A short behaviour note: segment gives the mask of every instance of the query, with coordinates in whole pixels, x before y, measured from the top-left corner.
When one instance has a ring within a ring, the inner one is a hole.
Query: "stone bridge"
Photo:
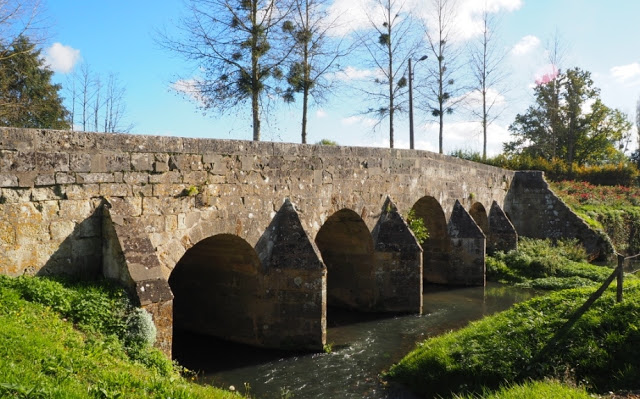
[[[170,355],[174,327],[258,346],[318,350],[326,343],[326,305],[336,305],[369,312],[422,312],[422,282],[455,285],[485,285],[485,251],[513,249],[517,244],[517,233],[535,237],[579,237],[594,256],[603,251],[606,243],[552,194],[540,172],[514,172],[424,151],[312,145],[3,128],[0,132],[0,272],[4,274],[70,274],[92,279],[101,276],[120,280],[153,316],[158,330],[158,346]],[[420,246],[404,220],[410,209],[426,223],[430,237]]]

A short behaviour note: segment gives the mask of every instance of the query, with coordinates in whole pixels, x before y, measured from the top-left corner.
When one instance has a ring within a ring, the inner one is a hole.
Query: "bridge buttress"
[[[517,249],[518,241],[518,234],[512,223],[496,201],[493,201],[488,218],[489,220],[489,233],[487,237],[487,250],[488,254],[492,254],[498,251],[508,252],[508,251]]]
[[[376,291],[376,302],[374,307],[377,311],[396,312],[422,313],[422,294],[423,286],[422,249],[411,230],[398,211],[396,205],[387,197],[378,221],[372,232],[374,247]]]
[[[448,225],[448,230],[451,241],[450,265],[447,276],[448,285],[477,286],[484,286],[486,283],[485,262],[486,240],[485,236],[474,220],[459,202],[456,200]]]

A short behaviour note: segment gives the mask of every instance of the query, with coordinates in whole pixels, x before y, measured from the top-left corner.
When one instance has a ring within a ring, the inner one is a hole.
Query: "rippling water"
[[[412,398],[408,392],[386,392],[377,380],[379,373],[395,363],[414,347],[415,343],[428,337],[461,327],[486,315],[509,308],[514,303],[530,298],[533,293],[525,290],[490,283],[487,287],[447,289],[430,287],[424,292],[424,314],[393,317],[355,313],[329,309],[327,340],[333,347],[332,353],[326,354],[292,353],[262,350],[218,341],[212,342],[211,338],[190,336],[180,338],[177,331],[176,342],[189,343],[188,347],[179,345],[173,351],[183,364],[192,369],[203,370],[201,381],[223,387],[234,387],[242,393],[248,385],[251,394],[257,398],[281,398],[285,392],[294,398]]]

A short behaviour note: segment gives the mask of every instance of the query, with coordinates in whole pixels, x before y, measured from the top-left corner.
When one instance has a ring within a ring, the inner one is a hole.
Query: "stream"
[[[200,370],[199,382],[226,388],[232,387],[242,393],[247,392],[257,399],[290,398],[414,398],[410,393],[385,390],[379,381],[378,375],[413,349],[416,342],[432,336],[463,327],[472,321],[493,313],[507,309],[516,303],[530,298],[534,295],[533,291],[488,282],[487,287],[460,288],[426,287],[424,293],[424,310],[422,315],[393,316],[376,314],[366,314],[329,308],[327,318],[327,341],[332,347],[331,353],[295,353],[260,349],[176,331],[174,353],[182,365],[192,370]]]

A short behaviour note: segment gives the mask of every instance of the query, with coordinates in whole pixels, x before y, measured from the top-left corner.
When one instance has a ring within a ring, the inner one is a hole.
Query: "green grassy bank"
[[[470,324],[466,328],[427,340],[418,344],[417,348],[390,369],[386,376],[389,380],[400,383],[427,397],[474,393],[487,397],[554,397],[550,395],[537,396],[521,393],[511,396],[492,396],[499,387],[525,383],[510,389],[527,391],[531,387],[541,388],[535,384],[527,386],[526,382],[554,379],[585,387],[589,392],[605,392],[613,390],[638,388],[640,371],[640,281],[629,275],[625,283],[624,302],[615,303],[615,287],[611,287],[572,327],[565,339],[555,340],[555,334],[568,319],[588,298],[611,272],[609,268],[596,267],[579,261],[582,255],[573,249],[579,247],[568,243],[555,248],[548,242],[524,240],[520,251],[498,255],[490,261],[493,277],[516,284],[553,290],[573,286],[581,287],[553,292],[516,305],[512,309]]]
[[[150,346],[154,331],[148,315],[132,306],[122,290],[106,283],[72,283],[33,277],[11,278],[0,275],[0,397],[5,398],[230,398],[239,396],[232,393],[192,383],[180,375],[179,370],[161,353]]]

